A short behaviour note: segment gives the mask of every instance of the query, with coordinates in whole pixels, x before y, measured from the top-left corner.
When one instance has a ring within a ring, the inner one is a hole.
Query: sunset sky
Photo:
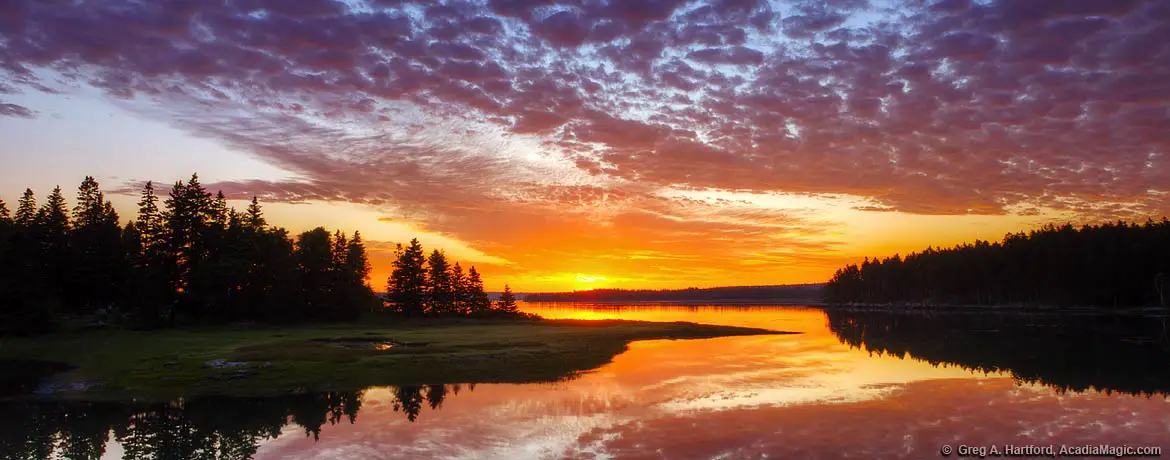
[[[363,233],[373,253],[375,289],[383,289],[394,244],[416,237],[485,273],[487,288],[535,291],[607,287],[648,288],[823,282],[843,263],[977,238],[990,239],[1051,222],[1160,218],[1170,209],[1170,0],[977,1],[757,0],[483,0],[438,2],[394,0],[185,0],[127,1],[6,0],[0,3],[0,196],[11,208],[26,186],[42,198],[59,183],[71,198],[84,175],[95,175],[128,221],[139,189],[147,179],[166,185],[196,172],[211,190],[222,189],[239,209],[254,194],[264,200],[270,222],[299,232],[318,225]]]

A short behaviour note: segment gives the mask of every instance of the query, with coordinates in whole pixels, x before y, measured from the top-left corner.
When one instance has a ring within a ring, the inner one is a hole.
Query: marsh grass
[[[61,363],[72,368],[53,377],[56,383],[94,382],[99,384],[85,391],[59,392],[52,398],[97,400],[159,400],[207,395],[267,396],[307,391],[352,390],[371,386],[458,383],[519,383],[555,381],[570,378],[606,364],[635,340],[711,338],[725,336],[774,334],[781,332],[758,329],[678,323],[657,323],[628,321],[524,320],[411,321],[380,325],[356,324],[286,328],[214,328],[147,331],[93,331],[33,337],[0,339],[0,360],[32,360]],[[204,364],[215,359],[247,363],[231,369],[209,367]],[[364,341],[395,344],[384,348],[345,345]],[[248,372],[247,378],[231,379],[222,378],[229,372]]]

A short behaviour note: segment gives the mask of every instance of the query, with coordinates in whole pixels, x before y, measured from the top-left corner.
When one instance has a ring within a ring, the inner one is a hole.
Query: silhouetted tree
[[[69,263],[71,269],[68,281],[69,307],[74,313],[88,313],[100,308],[108,308],[118,300],[123,280],[127,272],[127,260],[123,257],[122,232],[118,222],[119,218],[111,203],[105,200],[98,183],[92,176],[87,176],[78,189],[77,203],[73,210],[73,228],[69,239],[72,256]]]
[[[285,322],[353,319],[381,304],[369,286],[370,260],[359,232],[333,234],[321,227],[299,234],[294,243],[286,229],[268,227],[259,200],[254,196],[243,214],[232,208],[223,192],[208,193],[194,173],[188,181],[176,181],[161,209],[152,181],[144,183],[135,218],[122,228],[117,213],[93,176],[84,177],[71,215],[58,186],[39,208],[32,190],[25,190],[13,219],[5,203],[0,200],[0,300],[0,334],[46,331],[53,324],[54,314],[95,315],[98,320],[127,319],[131,325],[142,328],[241,321]],[[442,314],[486,313],[491,307],[477,272],[464,276],[458,263],[451,267],[442,251],[434,251],[428,261],[417,239],[399,248],[394,270],[389,279],[390,299],[405,315]]]
[[[426,300],[428,283],[426,268],[426,261],[421,244],[416,239],[412,239],[409,246],[398,245],[392,273],[389,278],[387,291],[390,301],[394,303],[396,309],[407,316],[421,316],[424,312],[424,301]]]
[[[26,189],[22,196],[19,200],[17,209],[14,218],[15,224],[22,227],[27,228],[32,227],[35,221],[37,213],[37,204],[34,192],[30,189]]]
[[[469,297],[468,293],[467,278],[459,262],[455,262],[451,268],[450,275],[450,280],[452,288],[453,311],[459,315],[465,315],[469,313],[468,306]]]
[[[253,196],[246,212],[246,226],[253,231],[258,232],[263,230],[268,225],[263,215],[263,212],[257,197]]]
[[[518,311],[516,300],[511,290],[509,285],[506,284],[500,298],[496,303],[496,310],[501,312],[510,313],[517,313]]]
[[[333,264],[332,245],[329,232],[323,228],[319,227],[303,233],[297,237],[294,257],[299,268],[297,285],[302,315],[307,318],[318,319],[329,317],[333,291]]]
[[[479,273],[472,265],[468,271],[467,288],[468,298],[467,302],[469,314],[476,315],[481,315],[491,311],[491,302],[484,289],[484,285]]]
[[[428,258],[428,313],[440,315],[454,314],[454,288],[451,278],[450,267],[445,255],[442,251],[434,250]]]

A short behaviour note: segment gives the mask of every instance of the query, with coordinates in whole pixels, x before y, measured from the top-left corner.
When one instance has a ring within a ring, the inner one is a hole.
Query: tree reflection
[[[188,459],[239,460],[253,458],[263,440],[277,438],[285,425],[294,424],[302,428],[306,435],[318,440],[324,426],[356,422],[365,391],[343,391],[299,394],[270,398],[206,397],[162,403],[112,403],[20,400],[0,402],[0,437],[1,459],[100,459],[111,439],[122,445],[125,460],[184,460]],[[459,386],[428,385],[392,388],[394,410],[403,412],[411,422],[417,420],[425,405],[438,410],[447,396],[458,393]]]
[[[1165,337],[1165,319],[1136,315],[1107,315],[1071,312],[1054,313],[904,312],[830,309],[826,311],[829,328],[842,343],[874,353],[914,359],[935,365],[955,365],[973,372],[1008,372],[1019,382],[1042,384],[1061,392],[1094,390],[1146,396],[1170,394],[1170,344]]]

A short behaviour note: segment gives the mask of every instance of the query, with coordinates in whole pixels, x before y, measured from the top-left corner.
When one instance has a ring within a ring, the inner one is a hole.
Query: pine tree
[[[501,312],[514,314],[518,312],[516,300],[511,290],[509,285],[506,284],[503,292],[500,298],[496,303],[496,310]]]
[[[52,305],[62,301],[68,284],[69,252],[69,241],[70,226],[68,210],[61,188],[57,186],[52,192],[37,213],[33,233],[38,243],[40,265],[41,285],[47,289],[48,300]]]
[[[219,228],[226,228],[229,215],[229,206],[228,208],[226,197],[222,191],[217,191],[217,192],[213,201],[211,201],[211,206],[209,209],[209,221]]]
[[[121,246],[122,237],[117,214],[111,202],[105,201],[99,185],[92,176],[87,176],[78,188],[77,203],[73,211],[73,227],[70,237],[70,247],[71,257],[69,263],[70,274],[67,281],[69,286],[67,299],[69,308],[77,312],[86,313],[112,305],[118,296],[118,285],[127,270]]]
[[[253,196],[251,202],[248,207],[246,213],[246,221],[247,227],[257,232],[262,231],[267,225],[263,212],[257,197]]]
[[[371,265],[368,258],[364,243],[359,232],[355,231],[346,248],[346,256],[345,265],[347,270],[351,275],[355,279],[368,288],[366,284],[368,278],[371,270]]]
[[[393,270],[388,280],[387,292],[390,300],[400,312],[407,316],[421,316],[424,312],[424,304],[427,294],[427,283],[426,259],[421,245],[417,239],[412,239],[409,246],[397,245],[397,258],[393,265]]]
[[[428,288],[429,298],[429,312],[434,314],[445,315],[453,312],[453,288],[449,271],[450,267],[445,255],[442,251],[435,249],[428,259],[428,274],[429,284]]]
[[[4,199],[0,199],[0,221],[11,224],[11,218],[10,211],[7,206],[7,204],[2,200]]]
[[[450,276],[452,288],[453,310],[457,315],[467,315],[469,312],[467,307],[469,298],[467,282],[467,278],[460,264],[457,261],[452,267]]]
[[[141,195],[136,225],[141,238],[144,251],[151,252],[158,252],[162,250],[161,246],[166,241],[164,217],[157,206],[158,196],[154,193],[153,182],[149,181],[144,185]]]
[[[77,203],[73,210],[73,217],[74,225],[79,228],[84,228],[96,226],[102,220],[104,212],[104,196],[96,180],[91,176],[86,176],[81,184],[78,188]]]
[[[467,289],[468,293],[468,309],[470,314],[475,315],[481,315],[487,313],[491,308],[491,302],[484,289],[484,285],[479,273],[472,265],[468,271]]]
[[[298,270],[296,284],[299,294],[299,307],[301,318],[308,319],[322,319],[330,316],[333,292],[332,287],[334,285],[332,247],[330,235],[326,229],[319,227],[301,234],[297,237],[294,255]]]
[[[34,193],[31,189],[27,189],[18,202],[18,207],[14,217],[14,221],[17,226],[27,229],[32,227],[35,223],[37,212],[37,204]]]

